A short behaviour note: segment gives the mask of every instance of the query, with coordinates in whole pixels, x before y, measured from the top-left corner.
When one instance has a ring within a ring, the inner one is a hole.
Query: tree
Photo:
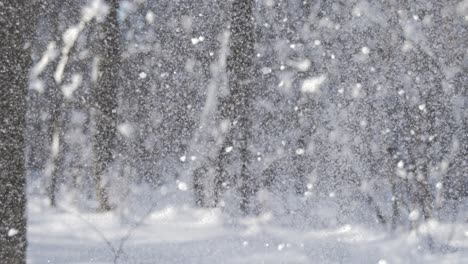
[[[26,243],[26,197],[25,193],[26,175],[24,156],[25,143],[24,138],[26,103],[26,95],[28,84],[28,74],[31,62],[29,41],[34,23],[35,4],[29,1],[7,0],[0,3],[0,61],[0,168],[0,260],[4,263],[25,263]]]
[[[215,198],[219,195],[219,190],[226,178],[227,155],[232,147],[239,150],[240,164],[239,184],[241,196],[241,209],[245,214],[250,211],[250,203],[255,189],[250,165],[251,161],[251,154],[249,149],[252,139],[252,122],[251,118],[252,112],[254,66],[255,48],[255,30],[253,8],[253,1],[249,0],[236,0],[232,3],[231,12],[231,23],[230,28],[231,34],[231,38],[229,47],[230,51],[227,64],[228,78],[230,94],[225,105],[224,115],[230,122],[231,127],[219,152],[218,159]]]
[[[98,80],[94,90],[95,100],[95,117],[96,131],[93,144],[94,152],[94,175],[96,183],[96,196],[100,205],[100,209],[106,211],[112,209],[108,200],[108,195],[102,179],[105,172],[108,168],[113,159],[113,151],[115,143],[117,115],[117,88],[119,84],[119,74],[121,57],[120,50],[120,32],[118,18],[119,0],[107,0],[110,8],[108,16],[101,26],[103,40],[101,56],[99,68],[100,72]]]
[[[49,165],[46,171],[46,174],[50,181],[47,187],[48,194],[52,208],[56,206],[56,200],[57,184],[63,159],[63,146],[64,142],[63,131],[63,122],[61,114],[63,110],[63,95],[60,89],[59,83],[54,80],[52,72],[48,72],[48,78],[47,82],[48,88],[48,94],[50,106],[49,113],[49,122],[47,132],[50,156],[49,161]],[[50,38],[57,46],[61,46],[61,36],[59,33],[59,22],[58,18],[64,1],[44,1],[49,7],[50,11],[46,12],[46,16],[52,24],[50,28]],[[57,68],[59,60],[55,60],[49,71]]]

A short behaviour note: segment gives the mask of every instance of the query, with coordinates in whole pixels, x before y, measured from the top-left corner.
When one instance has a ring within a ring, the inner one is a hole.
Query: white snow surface
[[[468,224],[449,225],[432,221],[413,232],[402,231],[391,234],[379,228],[341,223],[334,228],[321,228],[311,225],[285,224],[281,217],[269,212],[265,212],[255,217],[233,217],[221,209],[204,209],[194,208],[189,201],[190,194],[179,190],[177,184],[154,192],[158,197],[141,197],[136,199],[147,206],[136,209],[117,209],[103,214],[72,205],[73,197],[64,197],[57,209],[50,208],[46,199],[39,196],[30,197],[28,208],[28,264],[55,263],[97,263],[101,264],[114,263],[175,263],[179,264],[210,263],[418,263],[468,263]],[[431,234],[436,242],[446,241],[448,234],[454,234],[448,245],[441,250],[429,251],[424,242],[425,234]]]

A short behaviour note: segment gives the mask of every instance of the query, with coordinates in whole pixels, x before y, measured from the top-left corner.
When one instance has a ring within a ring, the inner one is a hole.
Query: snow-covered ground
[[[72,205],[71,198],[64,197],[57,209],[50,208],[46,199],[41,196],[31,196],[29,200],[28,217],[29,224],[28,235],[29,242],[28,255],[28,264],[55,263],[176,263],[181,264],[210,263],[373,263],[378,264],[401,263],[468,263],[468,225],[450,225],[434,222],[420,228],[417,233],[400,232],[391,235],[376,227],[362,226],[346,224],[331,228],[316,228],[312,225],[297,227],[293,224],[288,225],[272,214],[266,213],[256,217],[245,218],[229,216],[218,209],[197,209],[180,200],[188,200],[189,192],[175,192],[171,195],[159,196],[153,201],[138,198],[144,206],[130,210],[132,201],[122,204],[120,208],[108,213],[98,213]],[[436,245],[433,250],[429,250],[426,241],[428,232],[432,234]]]

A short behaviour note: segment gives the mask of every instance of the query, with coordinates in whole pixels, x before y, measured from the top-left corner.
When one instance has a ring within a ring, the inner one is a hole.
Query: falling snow
[[[0,106],[0,257],[11,263],[61,263],[390,263],[468,263],[468,150],[466,98],[468,0],[422,1],[198,0],[141,0],[25,1],[4,0],[0,2],[0,67],[2,92]]]

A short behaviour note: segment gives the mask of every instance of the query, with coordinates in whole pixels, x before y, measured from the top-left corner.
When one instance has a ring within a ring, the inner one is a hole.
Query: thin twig
[[[83,222],[89,227],[96,233],[97,233],[106,244],[109,248],[111,252],[115,255],[117,251],[110,241],[107,238],[97,227],[82,216],[82,215],[72,211],[68,210],[63,207],[60,206],[59,208],[65,212],[69,213],[73,215],[79,219]]]
[[[123,249],[124,245],[130,238],[133,234],[135,230],[141,226],[146,219],[153,211],[157,204],[157,202],[154,202],[148,210],[141,218],[138,222],[133,225],[127,232],[124,237],[120,239],[120,242],[117,251],[115,252],[114,259],[114,264],[117,264],[117,262],[119,258],[121,253],[125,254]]]

